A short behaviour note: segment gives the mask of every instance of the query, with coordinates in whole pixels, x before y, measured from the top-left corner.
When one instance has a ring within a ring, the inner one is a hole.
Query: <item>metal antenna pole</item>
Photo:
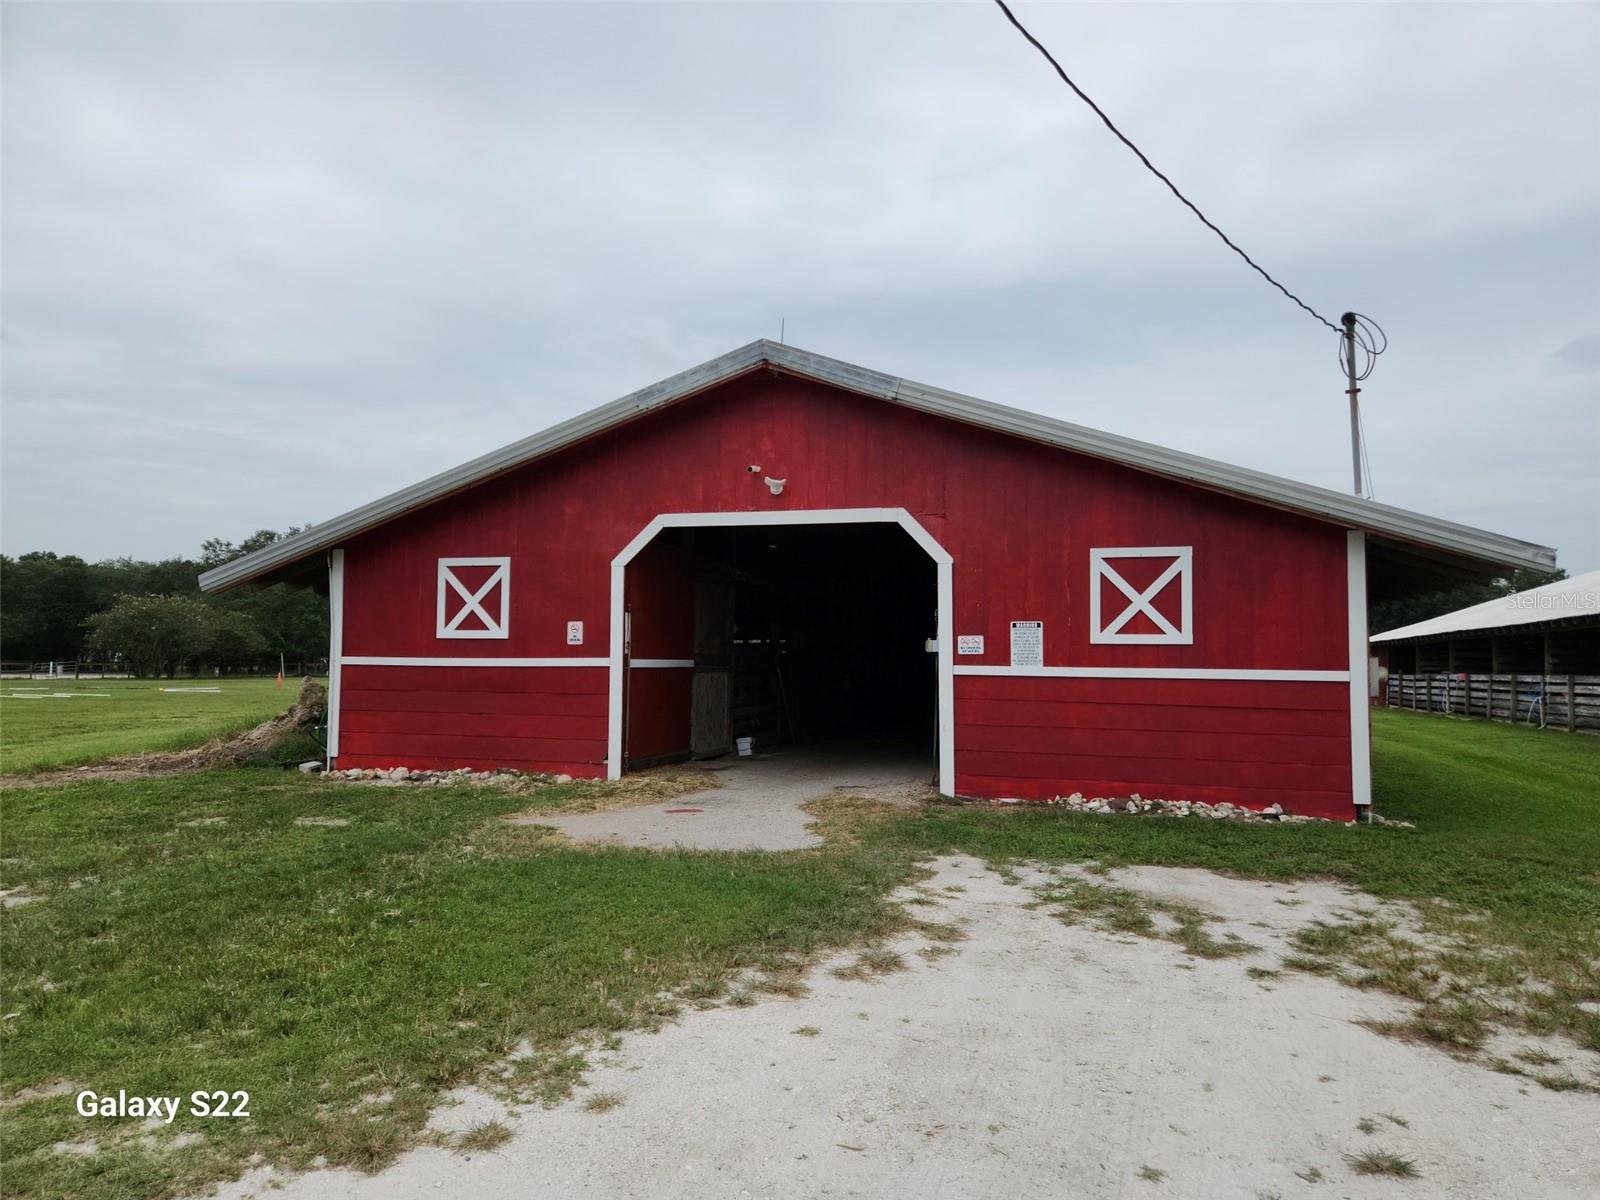
[[[1361,497],[1364,493],[1362,471],[1360,436],[1359,405],[1358,397],[1360,392],[1356,363],[1356,313],[1346,312],[1341,316],[1344,332],[1346,369],[1348,384],[1347,393],[1349,397],[1354,488],[1354,494]]]

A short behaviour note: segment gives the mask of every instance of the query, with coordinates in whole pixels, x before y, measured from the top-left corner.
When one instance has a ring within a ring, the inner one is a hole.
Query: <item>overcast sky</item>
[[[1333,336],[1246,269],[1119,146],[990,5],[6,5],[3,18],[4,550],[143,557],[194,555],[203,538],[319,521],[780,328],[792,344],[939,386],[1335,488],[1349,487],[1348,422]],[[1363,398],[1378,499],[1557,547],[1569,572],[1600,567],[1600,5],[1047,5],[1020,3],[1017,12],[1148,154],[1256,259],[1330,317],[1350,307],[1379,318],[1393,339]]]

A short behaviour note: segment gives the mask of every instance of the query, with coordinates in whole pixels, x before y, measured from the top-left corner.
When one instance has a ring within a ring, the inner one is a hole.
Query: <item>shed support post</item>
[[[1550,719],[1549,706],[1550,677],[1552,670],[1552,646],[1550,633],[1547,631],[1543,636],[1543,652],[1540,688],[1541,727],[1548,727]]]

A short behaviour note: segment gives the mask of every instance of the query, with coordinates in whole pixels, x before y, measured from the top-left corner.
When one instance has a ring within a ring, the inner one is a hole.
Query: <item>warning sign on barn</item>
[[[1012,621],[1010,627],[1011,666],[1016,667],[1043,667],[1043,621]]]

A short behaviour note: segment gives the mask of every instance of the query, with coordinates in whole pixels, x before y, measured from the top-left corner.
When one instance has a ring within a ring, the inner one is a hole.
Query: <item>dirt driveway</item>
[[[948,858],[908,896],[920,918],[960,926],[967,938],[952,943],[914,934],[895,944],[904,966],[877,975],[846,954],[811,971],[807,994],[689,1013],[657,1034],[629,1035],[616,1052],[601,1054],[579,1094],[555,1108],[509,1111],[485,1094],[465,1090],[435,1116],[439,1128],[461,1131],[490,1118],[507,1122],[513,1136],[494,1152],[413,1151],[376,1177],[332,1170],[289,1179],[261,1170],[220,1194],[309,1198],[502,1197],[976,1197],[1391,1198],[1584,1198],[1600,1195],[1600,1158],[1594,1138],[1600,1103],[1592,1094],[1553,1091],[1366,1030],[1356,1020],[1399,1015],[1403,1002],[1312,975],[1271,974],[1293,928],[1366,899],[1332,884],[1246,882],[1189,869],[1139,868],[1114,872],[1112,883],[1199,906],[1225,919],[1214,931],[1246,938],[1259,952],[1221,959],[1194,958],[1173,942],[1058,921],[1036,892],[1052,880],[1039,872],[1003,876],[970,859]],[[1417,1178],[1357,1175],[1351,1156],[1378,1149],[1414,1161]],[[1594,1077],[1600,1057],[1548,1042],[1580,1076]]]
[[[802,806],[815,798],[843,792],[888,801],[907,801],[930,794],[931,763],[899,751],[848,746],[790,749],[743,759],[730,757],[704,767],[720,786],[674,798],[671,802],[562,817],[539,815],[515,818],[514,822],[554,827],[573,839],[652,848],[793,850],[821,845]]]

